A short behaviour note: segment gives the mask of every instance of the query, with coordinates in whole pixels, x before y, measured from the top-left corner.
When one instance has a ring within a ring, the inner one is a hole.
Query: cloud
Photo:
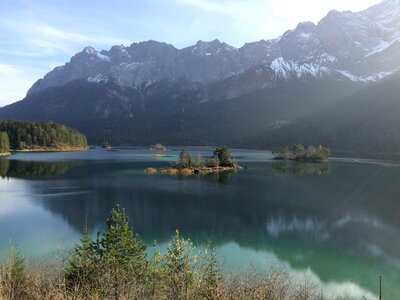
[[[36,80],[45,74],[46,70],[42,69],[31,68],[23,66],[19,66],[10,64],[0,63],[0,90],[2,91],[0,94],[0,107],[8,104],[17,100],[21,100],[24,96],[26,92]]]
[[[327,0],[304,0],[300,1],[294,0],[202,0],[175,0],[175,2],[183,5],[192,7],[205,12],[217,14],[243,22],[243,28],[252,28],[252,30],[266,35],[265,38],[275,38],[286,30],[296,27],[299,22],[308,21],[318,22],[321,19],[331,10],[348,10],[359,11],[367,8],[379,2],[379,0],[339,0],[335,1]]]
[[[325,16],[330,11],[334,9],[341,11],[342,10],[347,10],[358,11],[363,10],[379,2],[379,0],[354,0],[350,1],[346,0],[338,0],[334,1],[326,0],[304,0],[300,1],[286,0],[268,0],[268,9],[274,17],[281,20],[286,26],[293,27],[297,25],[297,23],[304,21],[310,21],[317,22]]]
[[[117,44],[126,43],[127,41],[123,39],[95,34],[91,35],[82,34],[72,31],[59,29],[59,28],[40,22],[31,21],[29,22],[17,20],[5,19],[0,19],[0,25],[5,28],[15,36],[19,37],[18,43],[23,43],[26,49],[37,48],[32,53],[42,53],[42,55],[54,55],[58,53],[73,54],[77,46],[80,46],[90,44]]]

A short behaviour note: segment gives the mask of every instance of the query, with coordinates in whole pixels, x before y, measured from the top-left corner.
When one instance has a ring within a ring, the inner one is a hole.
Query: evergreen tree
[[[0,153],[8,153],[10,150],[10,144],[9,137],[7,133],[8,132],[2,131],[4,132],[0,132]]]
[[[80,244],[75,246],[73,249],[72,255],[66,270],[66,279],[67,287],[72,289],[78,287],[85,292],[83,296],[88,297],[95,291],[96,291],[101,287],[100,276],[100,257],[96,247],[96,244],[92,242],[87,225],[84,226],[82,239]]]
[[[223,146],[219,148],[217,148],[214,152],[214,156],[218,158],[221,166],[226,167],[230,167],[234,165],[233,159],[232,158],[228,147],[227,146]]]
[[[293,146],[291,152],[292,150],[292,153],[295,157],[301,155],[305,150],[304,146],[301,144],[297,144]]]
[[[73,253],[65,273],[66,282],[69,288],[78,287],[83,291],[83,298],[88,297],[94,293],[106,298],[111,296],[115,299],[119,299],[121,295],[125,295],[128,291],[131,285],[137,283],[145,277],[147,271],[146,246],[137,234],[134,234],[132,229],[129,225],[128,218],[124,209],[122,211],[118,205],[113,208],[107,221],[107,231],[102,233],[98,233],[96,241],[91,240],[87,227],[85,226],[80,245],[75,246]]]
[[[275,157],[277,159],[288,159],[289,157],[290,152],[287,146],[284,147],[282,146],[273,149],[272,153]]]
[[[0,120],[0,131],[8,133],[10,148],[12,149],[19,150],[44,147],[61,149],[70,147],[85,148],[87,145],[87,141],[85,136],[77,131],[60,124],[42,121],[38,122],[30,122],[10,120]],[[0,136],[0,144],[2,139]]]
[[[190,167],[192,162],[191,159],[189,152],[187,150],[183,149],[180,153],[178,160],[178,161],[177,165],[181,168],[188,168]]]
[[[130,284],[137,282],[142,278],[146,272],[147,265],[146,254],[146,245],[137,234],[134,234],[132,229],[129,225],[128,218],[126,214],[125,209],[121,210],[118,204],[115,209],[113,208],[107,222],[107,231],[102,236],[97,243],[99,252],[101,256],[101,265],[107,272],[108,277],[107,280],[113,288],[114,298],[118,299],[120,292]]]

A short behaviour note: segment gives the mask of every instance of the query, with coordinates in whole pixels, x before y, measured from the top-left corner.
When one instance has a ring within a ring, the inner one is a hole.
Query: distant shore
[[[38,148],[32,149],[14,150],[10,150],[13,152],[19,153],[30,152],[70,152],[85,151],[89,149],[89,147],[72,147],[68,148]]]
[[[11,155],[11,153],[9,152],[0,152],[0,157],[5,157]]]

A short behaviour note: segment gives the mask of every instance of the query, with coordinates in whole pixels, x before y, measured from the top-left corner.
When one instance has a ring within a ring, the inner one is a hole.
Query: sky
[[[112,45],[123,44],[127,46],[133,43],[152,39],[169,43],[178,48],[182,48],[195,44],[198,40],[209,41],[217,39],[239,48],[247,42],[276,38],[289,29],[295,28],[300,21],[312,21],[316,23],[332,9],[359,11],[379,2],[379,0],[208,0],[43,0],[0,0],[0,107],[24,98],[31,85],[55,67],[69,61],[70,57],[90,44],[98,50],[109,49]]]

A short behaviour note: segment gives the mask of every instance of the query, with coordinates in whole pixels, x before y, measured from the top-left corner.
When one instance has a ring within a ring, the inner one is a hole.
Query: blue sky
[[[73,55],[88,45],[92,45],[98,50],[107,49],[116,44],[130,45],[131,43],[151,39],[171,43],[179,49],[193,44],[200,40],[210,41],[216,38],[239,48],[246,42],[279,37],[286,29],[294,28],[298,22],[305,21],[318,22],[330,9],[359,11],[379,2],[379,0],[203,0],[66,0],[0,0],[0,106],[12,103],[23,98],[31,85],[56,66],[64,64]]]

